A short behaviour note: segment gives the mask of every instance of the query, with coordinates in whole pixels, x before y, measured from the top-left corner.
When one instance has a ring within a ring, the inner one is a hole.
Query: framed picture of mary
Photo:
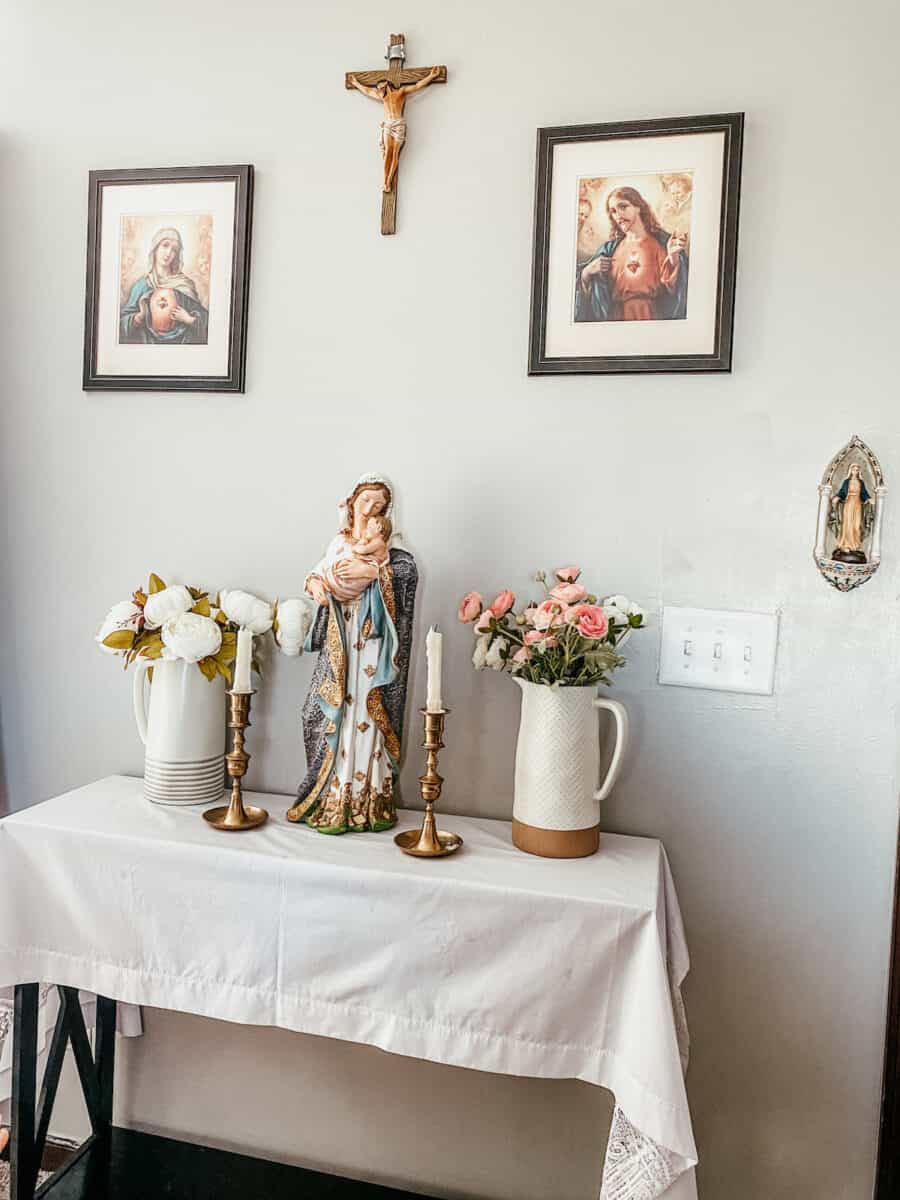
[[[743,114],[722,115],[539,129],[538,134],[535,225],[529,362],[529,374],[730,371],[732,359],[732,335]]]
[[[94,171],[90,173],[83,388],[87,389],[243,392],[244,384],[253,168],[249,165],[186,168]]]

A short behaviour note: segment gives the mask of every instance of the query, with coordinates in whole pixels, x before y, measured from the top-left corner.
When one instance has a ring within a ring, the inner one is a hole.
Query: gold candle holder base
[[[256,692],[242,693],[228,692],[230,706],[228,727],[232,730],[232,750],[226,757],[227,771],[232,780],[231,800],[227,806],[220,806],[203,812],[203,818],[214,828],[225,831],[239,831],[259,827],[267,821],[269,814],[264,808],[253,806],[245,806],[243,802],[241,779],[245,775],[250,757],[244,748],[244,732],[250,724],[249,715],[252,695]]]
[[[463,845],[463,840],[459,835],[437,829],[434,814],[434,802],[440,797],[443,780],[437,771],[438,753],[444,745],[442,739],[445,717],[449,711],[445,709],[434,712],[422,709],[424,720],[424,735],[423,746],[426,750],[426,773],[419,779],[421,796],[426,806],[421,830],[410,830],[397,834],[394,839],[396,845],[407,854],[419,857],[441,857],[453,853]]]

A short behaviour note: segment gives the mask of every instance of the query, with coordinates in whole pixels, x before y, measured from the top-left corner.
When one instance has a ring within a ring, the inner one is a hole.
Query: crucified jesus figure
[[[400,153],[406,140],[407,128],[404,112],[407,96],[427,87],[442,75],[441,68],[433,67],[425,76],[413,84],[398,86],[386,80],[373,87],[364,85],[354,74],[348,75],[348,82],[361,93],[373,99],[383,102],[384,116],[380,126],[380,146],[383,158],[383,192],[389,193],[392,189],[398,166]]]

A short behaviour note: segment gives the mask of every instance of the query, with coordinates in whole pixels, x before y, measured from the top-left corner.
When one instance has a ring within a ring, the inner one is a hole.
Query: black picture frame
[[[591,374],[615,374],[641,372],[731,372],[741,166],[744,116],[743,112],[679,118],[670,118],[586,125],[538,128],[537,141],[532,286],[528,375]],[[545,354],[548,301],[548,276],[554,149],[563,143],[661,137],[722,131],[724,138],[714,349],[710,354],[669,354],[598,357],[549,357]]]
[[[103,170],[89,172],[88,225],[85,300],[85,322],[83,368],[83,390],[186,392],[190,391],[242,393],[245,388],[246,352],[254,167],[249,164],[235,165]],[[100,285],[101,243],[104,187],[117,186],[230,180],[235,182],[235,196],[227,369],[223,375],[146,375],[100,374],[97,368],[98,346],[98,306]]]

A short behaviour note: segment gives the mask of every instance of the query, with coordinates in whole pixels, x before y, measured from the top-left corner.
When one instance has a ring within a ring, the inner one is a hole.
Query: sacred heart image
[[[160,346],[183,345],[206,345],[208,341],[210,280],[213,244],[213,215],[206,214],[158,214],[122,216],[120,234],[120,302],[118,322],[118,344],[147,343]]]
[[[577,180],[577,250],[574,287],[574,320],[579,321],[647,321],[685,319],[687,315],[693,170],[686,170],[631,176],[583,177]]]
[[[730,370],[743,115],[737,113],[538,129],[538,146],[529,374]]]

